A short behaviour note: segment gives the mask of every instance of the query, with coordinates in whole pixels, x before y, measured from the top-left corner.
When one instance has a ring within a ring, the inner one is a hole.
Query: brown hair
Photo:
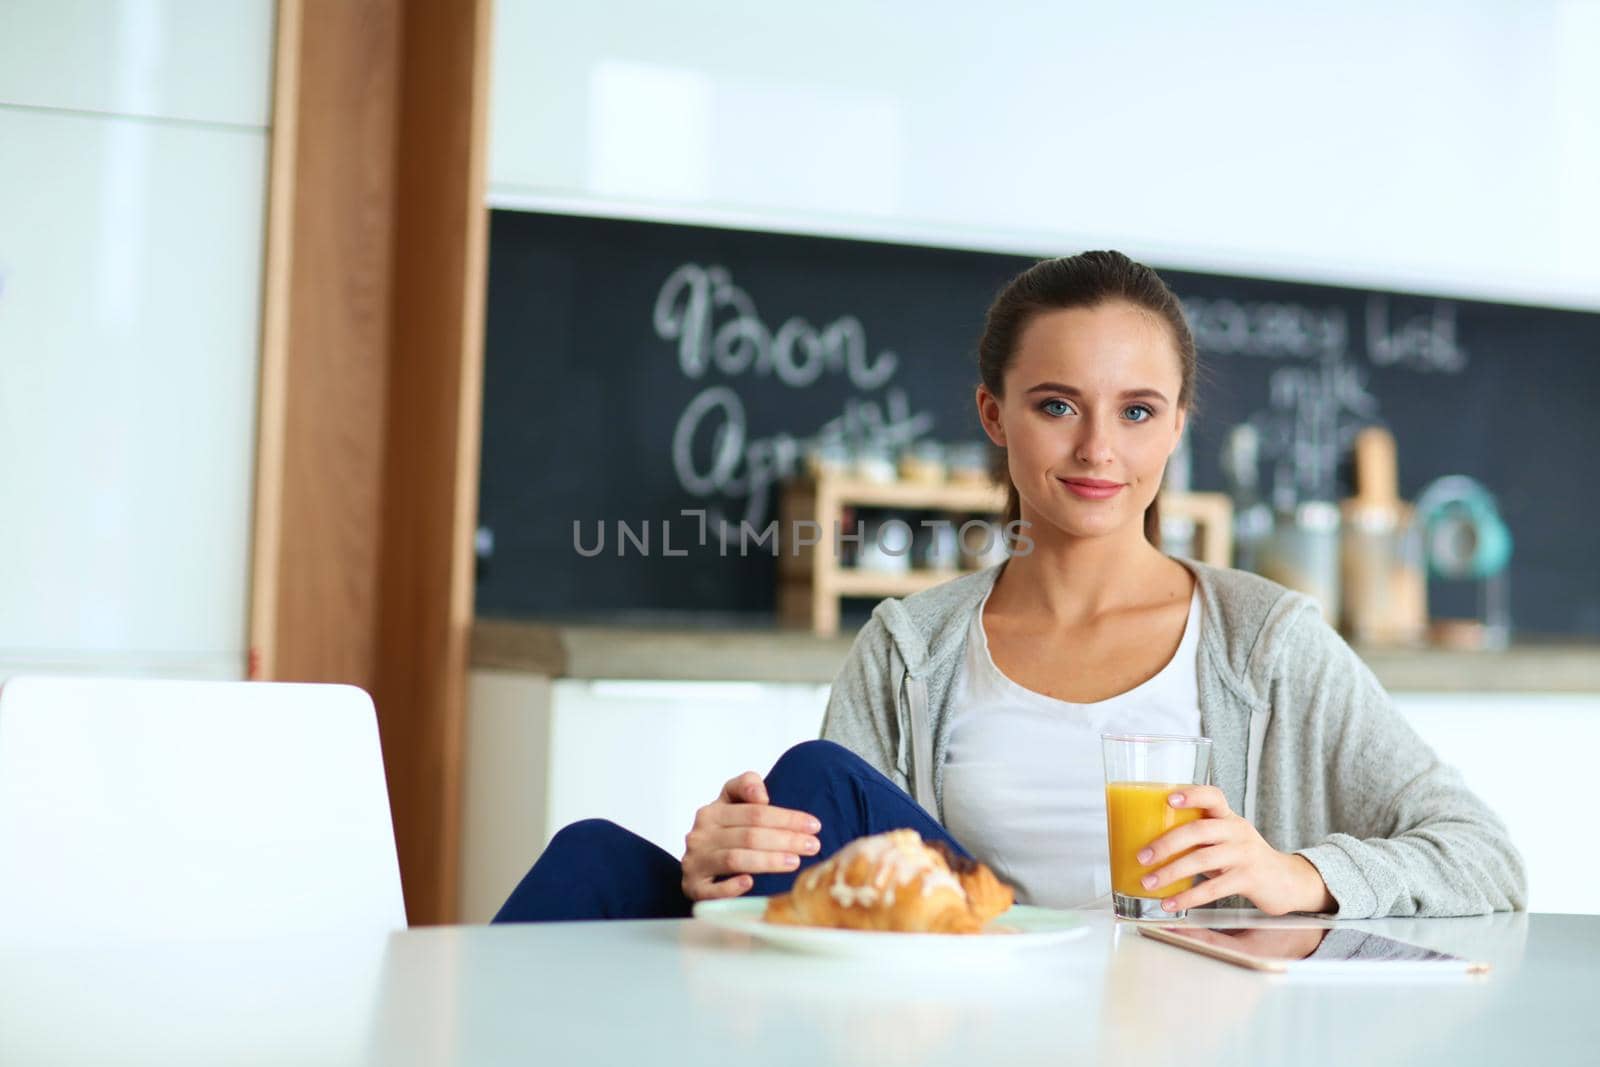
[[[1179,300],[1154,271],[1117,251],[1091,251],[1072,256],[1041,261],[1010,280],[990,305],[977,351],[981,383],[998,398],[1003,396],[1004,373],[1014,360],[1017,343],[1024,328],[1040,311],[1094,307],[1113,302],[1125,302],[1159,317],[1167,325],[1180,358],[1181,384],[1177,407],[1194,411],[1198,364],[1196,347]],[[1009,489],[1004,523],[1009,524],[1020,518],[1020,497],[1009,475],[1005,448],[997,448],[994,459],[996,479]],[[1157,549],[1161,547],[1159,496],[1146,509],[1144,527],[1146,537]]]

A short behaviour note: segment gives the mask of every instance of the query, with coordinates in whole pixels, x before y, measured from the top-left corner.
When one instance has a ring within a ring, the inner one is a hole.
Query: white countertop
[[[768,625],[697,624],[691,615],[676,624],[612,624],[478,618],[472,627],[471,664],[474,668],[522,672],[545,677],[599,679],[755,681],[830,684],[849,651],[854,634],[820,638],[808,632]],[[1591,638],[1520,639],[1502,651],[1464,651],[1439,648],[1386,648],[1356,645],[1354,649],[1389,691],[1475,693],[1600,692],[1600,648]]]
[[[993,967],[912,970],[785,953],[689,920],[417,929],[382,938],[74,948],[0,946],[0,1064],[445,1064],[710,1063],[867,1065],[1017,1063],[1350,1064],[1593,1063],[1600,1044],[1600,1020],[1590,988],[1600,960],[1600,917],[1541,914],[1348,924],[1492,963],[1489,976],[1371,982],[1264,976],[1149,941],[1103,912],[1088,912],[1089,936],[1067,944],[1015,954]],[[1208,926],[1267,921],[1249,912],[1207,914]]]

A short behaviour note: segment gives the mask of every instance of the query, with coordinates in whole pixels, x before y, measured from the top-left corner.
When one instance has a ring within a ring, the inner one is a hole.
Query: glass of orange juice
[[[1186,913],[1162,911],[1161,900],[1192,887],[1194,878],[1181,879],[1155,890],[1144,889],[1140,880],[1157,867],[1139,864],[1137,853],[1176,826],[1199,819],[1200,809],[1171,807],[1168,796],[1192,785],[1209,783],[1212,742],[1205,737],[1102,734],[1109,852],[1114,911],[1119,918],[1174,920]]]

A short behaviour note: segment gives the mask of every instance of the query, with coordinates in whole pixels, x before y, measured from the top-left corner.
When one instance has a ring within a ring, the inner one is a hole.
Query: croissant
[[[1014,894],[985,865],[956,855],[940,842],[924,843],[916,830],[903,829],[856,839],[829,858],[801,873],[789,892],[770,898],[764,916],[767,922],[880,931],[966,934],[978,932],[987,922],[1011,906]]]

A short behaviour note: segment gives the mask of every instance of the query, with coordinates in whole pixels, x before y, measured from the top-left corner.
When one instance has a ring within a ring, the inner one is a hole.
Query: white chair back
[[[0,686],[0,940],[193,939],[393,930],[406,926],[398,863],[373,703],[360,688],[333,685],[23,677]]]

